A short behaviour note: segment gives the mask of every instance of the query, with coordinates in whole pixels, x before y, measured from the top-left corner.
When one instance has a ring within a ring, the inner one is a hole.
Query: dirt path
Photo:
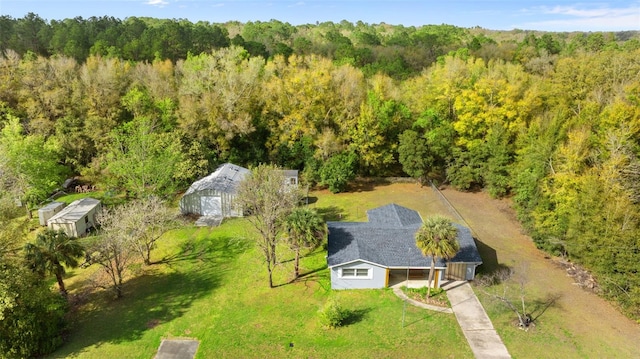
[[[549,295],[560,295],[556,305],[548,309],[540,319],[540,324],[533,335],[537,336],[548,335],[551,340],[565,342],[560,345],[566,352],[554,351],[550,341],[547,348],[536,345],[537,338],[520,338],[516,335],[507,335],[500,333],[513,356],[516,352],[524,353],[520,357],[542,358],[575,357],[597,358],[602,357],[640,358],[640,326],[624,316],[609,303],[599,297],[576,286],[570,277],[542,252],[536,249],[531,239],[523,233],[522,227],[517,221],[508,201],[491,199],[486,193],[463,193],[448,189],[441,191],[474,230],[480,242],[479,247],[485,261],[511,266],[517,269],[525,265],[529,282],[526,287],[530,297],[541,299]]]

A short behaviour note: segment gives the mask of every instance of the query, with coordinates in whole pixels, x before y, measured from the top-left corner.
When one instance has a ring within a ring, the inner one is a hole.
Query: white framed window
[[[343,268],[341,273],[341,277],[344,278],[370,278],[369,271],[371,270],[368,268]]]

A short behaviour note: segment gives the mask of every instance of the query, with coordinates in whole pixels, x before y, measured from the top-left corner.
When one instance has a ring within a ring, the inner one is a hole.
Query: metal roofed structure
[[[47,226],[52,229],[57,230],[62,230],[70,237],[79,237],[85,235],[90,229],[95,227],[96,223],[95,218],[97,213],[101,208],[101,202],[96,199],[87,197],[73,202],[52,217],[47,222]]]
[[[250,172],[248,169],[230,163],[226,163],[221,165],[211,174],[193,183],[185,193],[180,201],[180,209],[183,214],[196,214],[201,216],[224,217],[238,217],[242,216],[242,211],[236,208],[234,204],[234,199],[239,185]]]
[[[61,202],[56,202],[54,201],[41,208],[38,210],[39,222],[41,226],[47,226],[47,223],[51,217],[60,212],[64,208],[66,204]]]

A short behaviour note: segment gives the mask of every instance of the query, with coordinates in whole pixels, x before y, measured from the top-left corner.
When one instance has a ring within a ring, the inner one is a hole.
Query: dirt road
[[[511,266],[516,269],[525,268],[528,280],[527,287],[527,295],[529,300],[542,300],[549,295],[560,296],[555,305],[544,312],[532,334],[516,330],[503,330],[499,333],[514,357],[541,358],[578,357],[589,358],[640,358],[640,326],[620,313],[612,305],[601,298],[576,286],[571,278],[547,256],[536,248],[517,221],[508,201],[491,199],[486,193],[463,193],[448,189],[441,191],[476,233],[484,260],[491,265],[501,264]],[[498,315],[493,321],[504,320],[505,315]],[[486,299],[482,303],[488,306],[496,305]]]

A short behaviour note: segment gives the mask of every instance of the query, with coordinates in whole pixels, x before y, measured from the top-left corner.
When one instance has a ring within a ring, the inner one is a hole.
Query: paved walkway
[[[446,284],[442,287],[445,289],[453,311],[460,326],[476,358],[483,359],[495,359],[512,358],[498,335],[485,311],[468,282],[455,281]]]

